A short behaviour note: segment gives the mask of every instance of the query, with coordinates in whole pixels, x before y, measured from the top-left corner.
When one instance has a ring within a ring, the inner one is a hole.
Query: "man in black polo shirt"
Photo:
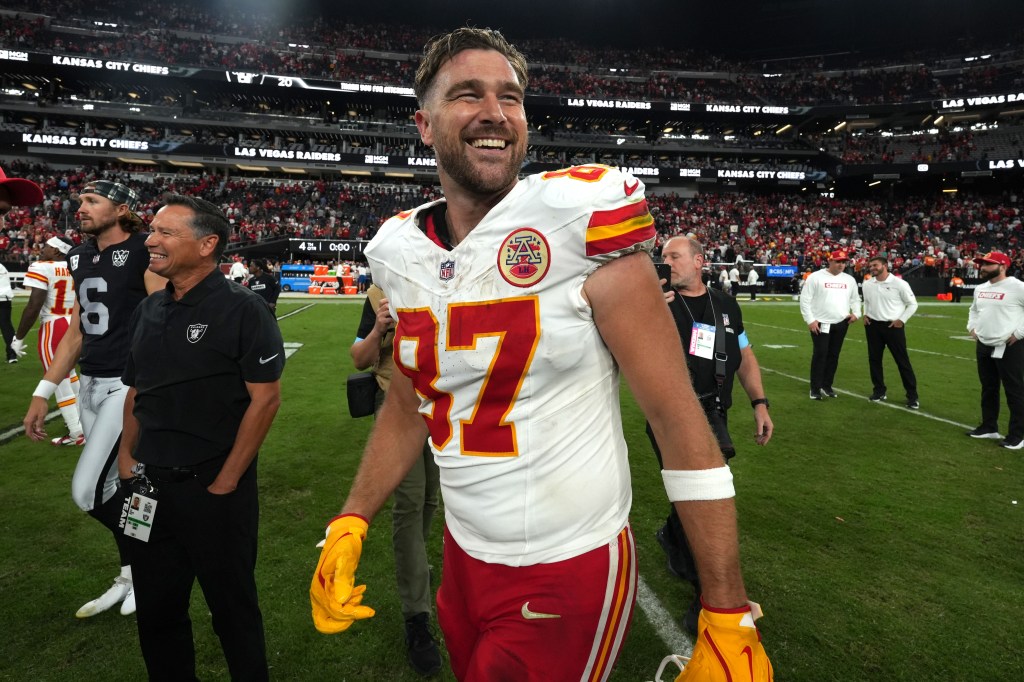
[[[272,311],[276,311],[276,305],[280,290],[280,286],[276,278],[270,270],[269,266],[266,261],[260,260],[253,261],[252,270],[253,275],[244,283],[248,288],[261,297]]]
[[[702,279],[704,256],[702,245],[697,240],[680,236],[665,242],[662,251],[663,260],[671,266],[671,293],[665,293],[680,336],[692,384],[727,462],[736,452],[728,428],[727,412],[732,407],[732,386],[737,377],[751,402],[755,427],[754,440],[757,445],[765,445],[772,437],[774,426],[768,411],[769,404],[763,388],[759,365],[747,338],[739,305],[734,297],[706,286]],[[701,602],[701,587],[692,553],[678,516],[672,508],[665,525],[657,532],[657,538],[668,557],[669,571],[694,585],[694,598],[683,620],[688,631],[696,636]],[[660,464],[661,452],[649,424],[647,432]],[[720,353],[724,356],[722,364],[716,358]]]
[[[199,579],[233,679],[262,680],[268,677],[264,635],[254,576],[258,522],[256,457],[278,409],[285,352],[277,323],[261,297],[226,279],[216,267],[228,237],[228,223],[218,208],[202,199],[171,195],[155,217],[147,243],[152,271],[170,279],[167,288],[139,306],[132,321],[131,347],[122,381],[129,386],[118,471],[142,497],[140,507],[149,510],[129,547],[137,593],[139,639],[151,680],[195,679],[194,648],[188,610],[193,581]]]

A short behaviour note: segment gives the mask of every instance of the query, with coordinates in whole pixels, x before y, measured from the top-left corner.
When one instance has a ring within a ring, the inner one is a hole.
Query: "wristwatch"
[[[757,405],[762,404],[767,408],[770,408],[770,404],[767,398],[760,398],[751,401],[751,407],[755,409]]]

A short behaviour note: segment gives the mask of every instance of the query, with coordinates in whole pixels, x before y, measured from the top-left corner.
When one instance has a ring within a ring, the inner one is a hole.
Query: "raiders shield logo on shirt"
[[[194,344],[202,338],[209,325],[203,324],[192,324],[187,329],[187,337],[189,342]]]
[[[74,255],[70,257],[70,266],[72,270],[74,270],[78,268],[79,255]]]
[[[119,267],[123,266],[126,262],[129,254],[129,250],[118,250],[112,252],[112,261],[114,266]]]

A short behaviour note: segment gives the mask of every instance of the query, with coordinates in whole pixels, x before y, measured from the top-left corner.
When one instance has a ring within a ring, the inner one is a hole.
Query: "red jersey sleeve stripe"
[[[26,272],[24,278],[30,278],[36,280],[45,284],[48,283],[48,279],[44,276],[34,272]]]
[[[590,221],[587,229],[611,226],[625,222],[635,218],[646,217],[650,218],[647,202],[644,200],[639,202],[627,204],[618,208],[604,211],[596,211],[592,213]]]
[[[595,256],[620,250],[651,239],[655,234],[653,218],[649,212],[646,200],[610,210],[594,212],[588,224],[586,241],[588,256]]]
[[[653,219],[647,225],[635,230],[613,237],[591,241],[587,241],[586,254],[589,257],[612,253],[626,249],[654,238],[655,234]]]

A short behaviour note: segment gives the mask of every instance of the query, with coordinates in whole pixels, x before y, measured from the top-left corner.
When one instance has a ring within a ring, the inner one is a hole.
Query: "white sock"
[[[81,425],[80,416],[76,395],[71,383],[68,379],[64,379],[59,383],[55,393],[59,409],[68,428],[71,438],[77,438],[83,434],[83,430]]]

